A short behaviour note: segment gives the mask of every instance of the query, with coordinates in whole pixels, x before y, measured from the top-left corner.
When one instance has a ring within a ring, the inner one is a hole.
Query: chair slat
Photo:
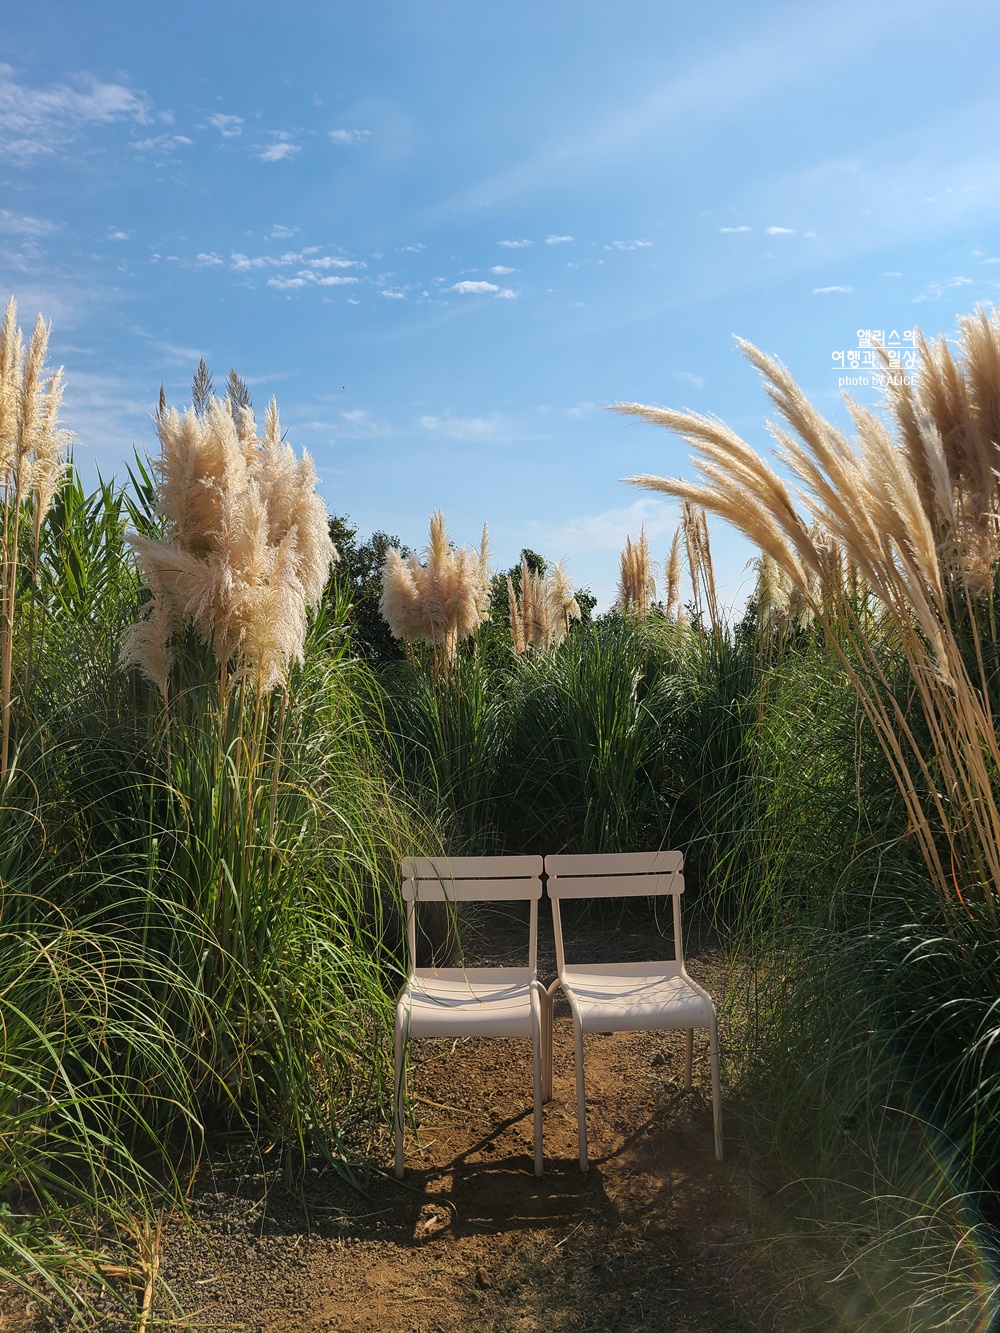
[[[542,857],[537,855],[515,856],[404,857],[402,863],[403,879],[490,879],[517,878],[540,875],[543,867]]]
[[[678,895],[684,892],[684,880],[681,874],[655,874],[590,876],[550,877],[548,881],[548,896],[553,899],[592,898],[667,895]]]
[[[540,878],[531,878],[490,880],[482,879],[404,879],[401,889],[403,900],[422,902],[483,902],[539,900],[542,895],[542,886]]]
[[[684,859],[682,852],[677,850],[660,850],[643,852],[604,854],[576,854],[570,853],[550,855],[545,858],[545,867],[549,876],[568,876],[581,875],[596,876],[661,872],[676,873],[682,872]]]

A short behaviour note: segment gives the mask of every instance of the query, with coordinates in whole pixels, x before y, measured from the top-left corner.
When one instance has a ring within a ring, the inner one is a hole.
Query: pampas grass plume
[[[415,553],[404,559],[397,548],[388,549],[383,567],[380,609],[394,636],[408,642],[423,641],[442,651],[445,663],[454,662],[459,642],[473,635],[488,616],[490,595],[488,532],[485,524],[479,550],[455,547],[448,541],[443,514],[435,510],[430,519],[429,542],[423,553],[423,562]]]
[[[309,608],[318,605],[337,552],[330,538],[326,508],[316,492],[316,470],[307,454],[300,460],[281,438],[276,404],[267,409],[263,437],[259,439],[249,406],[211,397],[181,415],[175,409],[162,409],[155,418],[162,453],[154,465],[157,507],[166,524],[162,541],[129,537],[153,593],[143,627],[134,627],[123,649],[124,660],[136,663],[165,696],[170,660],[169,638],[183,625],[191,624],[229,675],[230,684],[245,678],[262,693],[283,685],[292,662],[302,660]]]

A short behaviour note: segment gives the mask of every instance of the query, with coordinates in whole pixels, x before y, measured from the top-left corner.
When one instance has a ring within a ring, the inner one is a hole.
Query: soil
[[[590,1170],[578,1169],[573,1034],[567,1005],[556,1006],[553,1098],[544,1113],[546,1171],[540,1180],[532,1175],[531,1055],[528,1041],[484,1038],[415,1043],[411,1068],[415,1120],[407,1134],[406,1178],[398,1183],[391,1173],[391,1144],[358,1175],[362,1193],[329,1168],[312,1167],[301,1190],[290,1192],[267,1170],[202,1176],[194,1192],[190,1222],[166,1223],[155,1250],[173,1305],[153,1312],[142,1333],[181,1327],[275,1333],[457,1333],[540,1333],[544,1330],[663,1330],[667,1333],[743,1333],[747,1330],[801,1330],[829,1328],[831,1309],[781,1271],[780,1249],[764,1246],[752,1233],[749,1187],[732,1141],[723,1165],[714,1161],[707,1044],[696,1033],[694,1088],[683,1090],[684,1037],[679,1033],[619,1033],[586,1038]],[[626,919],[585,918],[576,928],[589,956],[650,957],[660,951],[653,919],[634,912]],[[493,914],[465,946],[468,963],[509,962],[519,923]],[[0,1291],[1,1333],[38,1333],[72,1326],[55,1311],[29,1308]],[[721,993],[721,958],[708,939],[689,945],[688,969],[710,992]],[[550,934],[540,940],[539,971],[545,980],[556,975]],[[108,1329],[138,1328],[109,1319]],[[725,1062],[726,1014],[720,1014]]]

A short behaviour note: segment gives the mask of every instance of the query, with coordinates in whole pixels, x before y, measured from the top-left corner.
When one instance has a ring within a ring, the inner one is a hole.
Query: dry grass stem
[[[1000,816],[993,784],[1000,760],[978,622],[991,622],[1000,547],[1000,314],[979,309],[961,321],[957,350],[919,338],[920,362],[916,376],[887,375],[887,419],[848,400],[855,433],[851,440],[818,413],[781,364],[745,342],[740,347],[759,371],[781,422],[772,426],[779,461],[793,476],[804,515],[775,471],[745,442],[714,419],[629,403],[615,409],[682,433],[693,447],[701,482],[643,476],[629,480],[697,505],[729,521],[759,546],[758,608],[763,618],[817,616],[842,660],[893,769],[932,878],[944,900],[997,923],[1000,912]],[[930,748],[920,739],[883,673],[879,649],[888,639],[903,653]],[[685,526],[692,570],[707,571],[700,544],[700,528]],[[882,609],[877,625],[858,608],[872,594]],[[701,591],[709,597],[706,572]]]
[[[21,530],[23,521],[30,522],[34,549],[33,564],[37,564],[39,533],[65,470],[69,434],[57,425],[63,389],[61,368],[45,379],[45,360],[50,330],[40,314],[26,350],[16,319],[16,307],[13,297],[8,303],[0,339],[0,481],[4,498],[2,576],[0,580],[0,635],[0,708],[2,712],[2,738],[0,742],[0,774],[8,769],[10,744],[13,640],[21,561]]]
[[[510,608],[512,641],[516,657],[530,648],[547,649],[560,643],[566,638],[572,621],[581,619],[581,610],[562,561],[544,574],[530,568],[526,556],[522,555],[520,599],[511,578],[507,577],[508,599]]]
[[[251,409],[213,398],[182,414],[164,407],[155,418],[162,453],[155,463],[157,507],[166,524],[161,541],[130,537],[152,594],[145,618],[131,629],[123,650],[123,660],[136,663],[167,699],[172,637],[188,623],[211,648],[230,684],[245,678],[261,694],[283,685],[292,662],[301,661],[309,608],[319,604],[336,551],[331,541],[326,507],[317,493],[315,468],[308,453],[299,458],[282,438],[275,403],[267,409],[263,437],[258,437]]]
[[[642,526],[637,542],[633,543],[631,537],[626,537],[626,545],[620,556],[620,571],[616,607],[624,613],[641,617],[646,615],[656,597],[655,564],[650,558],[647,536]]]
[[[398,548],[389,548],[383,568],[380,609],[394,636],[408,642],[425,642],[433,646],[436,660],[445,671],[454,663],[460,641],[473,635],[488,616],[490,595],[488,532],[485,524],[479,550],[455,547],[448,541],[443,515],[437,510],[430,519],[430,538],[422,563],[417,553],[404,558]]]

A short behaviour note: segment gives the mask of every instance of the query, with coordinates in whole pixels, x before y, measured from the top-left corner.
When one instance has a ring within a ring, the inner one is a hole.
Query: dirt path
[[[411,1070],[420,1132],[408,1134],[406,1181],[372,1170],[361,1196],[331,1172],[310,1174],[303,1201],[260,1174],[201,1184],[192,1209],[197,1226],[164,1237],[161,1266],[182,1312],[195,1327],[281,1333],[329,1330],[357,1333],[539,1333],[543,1330],[655,1330],[712,1333],[829,1328],[824,1311],[775,1272],[749,1234],[746,1200],[735,1150],[721,1167],[714,1161],[706,1047],[697,1041],[693,1091],[684,1094],[682,1034],[616,1034],[586,1039],[591,1171],[578,1172],[572,1028],[565,1005],[556,1009],[553,1100],[545,1109],[546,1175],[537,1181],[531,1172],[530,1048],[528,1042],[496,1039],[420,1043]],[[616,946],[639,957],[650,952],[648,928],[615,926]],[[689,968],[709,989],[718,978],[712,953],[694,949]],[[489,957],[503,956],[502,931],[490,930]],[[47,1318],[21,1328],[59,1328]],[[169,1326],[161,1317],[148,1330]]]

